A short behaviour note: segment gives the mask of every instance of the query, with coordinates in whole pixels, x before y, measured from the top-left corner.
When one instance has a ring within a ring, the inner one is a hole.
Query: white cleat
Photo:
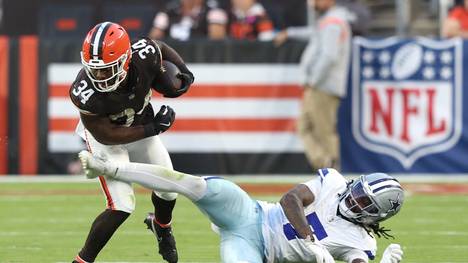
[[[107,163],[105,159],[99,157],[93,156],[90,152],[83,150],[78,154],[82,165],[83,170],[87,178],[91,179],[95,178],[99,176],[111,176],[115,175],[116,169],[112,169],[112,165],[109,163]]]

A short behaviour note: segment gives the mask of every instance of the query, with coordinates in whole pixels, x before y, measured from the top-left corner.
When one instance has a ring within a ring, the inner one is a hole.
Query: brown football
[[[181,88],[182,83],[180,79],[176,75],[181,72],[176,65],[168,61],[163,60],[162,65],[162,72],[156,80],[154,88],[160,93],[164,95],[170,95],[174,93]]]

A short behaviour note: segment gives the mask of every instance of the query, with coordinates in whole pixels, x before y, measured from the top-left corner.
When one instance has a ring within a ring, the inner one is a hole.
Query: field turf
[[[70,262],[81,247],[88,232],[93,219],[101,212],[105,204],[97,183],[0,183],[0,262]],[[433,263],[450,262],[468,262],[468,195],[445,195],[408,195],[402,211],[399,215],[384,224],[396,236],[395,240],[379,239],[379,260],[384,248],[392,241],[402,244],[405,254],[405,262]],[[162,262],[156,251],[154,238],[142,223],[147,211],[152,211],[149,191],[137,187],[137,208],[134,213],[117,232],[99,256],[96,262]],[[219,238],[211,231],[209,222],[185,197],[179,197],[177,204],[173,222],[181,262],[219,262]],[[258,199],[276,201],[280,196],[254,196]]]

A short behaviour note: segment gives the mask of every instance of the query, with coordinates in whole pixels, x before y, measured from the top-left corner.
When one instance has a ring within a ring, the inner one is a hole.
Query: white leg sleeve
[[[203,178],[183,173],[169,169],[159,165],[155,165],[139,163],[122,163],[117,165],[118,169],[115,175],[115,179],[127,182],[137,183],[147,188],[158,191],[179,193],[194,201],[199,200],[206,193],[206,183]]]
[[[131,162],[143,163],[160,165],[167,168],[173,169],[172,163],[168,152],[158,136],[153,136],[138,141],[130,144],[128,144],[130,159]],[[170,201],[177,199],[177,193],[171,192],[161,192],[153,191],[157,196],[165,200]]]

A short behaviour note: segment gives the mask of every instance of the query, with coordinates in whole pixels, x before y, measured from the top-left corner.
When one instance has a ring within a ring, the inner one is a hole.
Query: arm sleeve
[[[310,40],[311,36],[312,36],[314,31],[313,27],[309,26],[305,26],[301,27],[289,27],[285,30],[287,30],[288,38],[300,40]]]
[[[320,41],[319,46],[321,47],[319,55],[315,61],[308,70],[309,75],[308,84],[312,86],[315,86],[322,82],[327,75],[328,70],[339,57],[340,37],[342,33],[342,30],[340,26],[336,24],[329,24],[320,30],[320,37],[316,40]]]
[[[164,60],[166,60],[171,62],[177,66],[181,72],[193,75],[191,71],[188,68],[183,60],[177,52],[172,48],[168,46],[168,45],[161,41],[155,41],[155,42],[159,47],[161,51],[163,61]]]

